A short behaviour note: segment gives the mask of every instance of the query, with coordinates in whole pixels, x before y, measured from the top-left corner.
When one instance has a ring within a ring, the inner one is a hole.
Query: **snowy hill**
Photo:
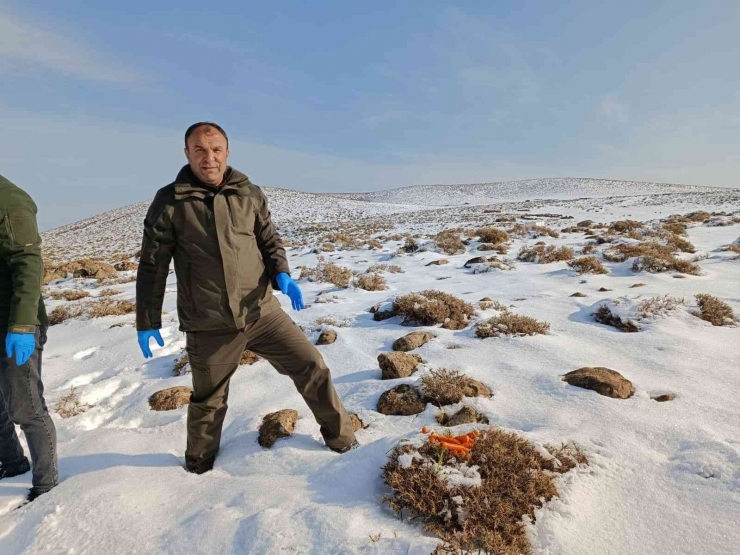
[[[414,186],[368,193],[336,195],[341,198],[387,203],[405,203],[417,205],[434,206],[458,205],[466,203],[475,204],[533,199],[556,199],[599,198],[617,196],[630,196],[675,193],[706,192],[717,188],[683,185],[581,178],[548,178],[516,181],[458,185],[438,185]]]

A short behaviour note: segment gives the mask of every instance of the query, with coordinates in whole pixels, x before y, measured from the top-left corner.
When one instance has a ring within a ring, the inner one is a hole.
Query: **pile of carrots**
[[[477,430],[472,431],[467,434],[456,436],[450,436],[438,435],[433,429],[431,433],[427,427],[423,427],[421,431],[425,434],[429,434],[429,443],[437,443],[450,452],[464,456],[469,456],[471,450],[475,444],[477,438],[481,433]]]

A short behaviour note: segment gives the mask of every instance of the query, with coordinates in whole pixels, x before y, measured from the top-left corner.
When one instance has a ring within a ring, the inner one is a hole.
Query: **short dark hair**
[[[226,140],[228,148],[228,137],[226,133],[222,127],[215,123],[211,122],[197,122],[189,127],[185,133],[185,145],[187,149],[187,140],[192,134],[195,130],[201,127],[210,127],[215,129],[222,134]]]

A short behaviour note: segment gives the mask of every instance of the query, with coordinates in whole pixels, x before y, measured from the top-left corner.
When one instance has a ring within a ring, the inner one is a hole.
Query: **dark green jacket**
[[[43,265],[41,255],[41,239],[38,232],[36,220],[37,206],[28,194],[0,175],[0,331],[27,333],[34,332],[37,325],[49,325],[41,293],[43,274]]]
[[[290,271],[280,237],[273,224],[264,193],[243,174],[231,168],[227,169],[223,185],[214,187],[202,183],[193,174],[189,166],[184,166],[174,182],[158,191],[145,218],[141,256],[137,279],[137,330],[161,329],[161,312],[170,263],[173,258],[177,280],[177,306],[181,331],[206,331],[242,328],[281,306],[272,293],[277,273]]]

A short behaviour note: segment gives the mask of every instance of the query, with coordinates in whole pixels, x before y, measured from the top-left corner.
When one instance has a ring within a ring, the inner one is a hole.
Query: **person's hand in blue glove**
[[[23,333],[9,332],[6,336],[6,340],[5,344],[7,357],[11,359],[15,353],[17,366],[23,366],[30,358],[36,347],[35,333]]]
[[[297,283],[291,278],[289,274],[285,272],[277,273],[276,280],[278,285],[282,293],[287,295],[290,298],[293,309],[299,311],[305,308],[305,306],[302,293]]]
[[[156,330],[137,331],[138,338],[138,342],[144,357],[149,359],[153,356],[149,346],[150,338],[154,338],[160,347],[164,347],[164,342],[158,329],[154,329]]]

